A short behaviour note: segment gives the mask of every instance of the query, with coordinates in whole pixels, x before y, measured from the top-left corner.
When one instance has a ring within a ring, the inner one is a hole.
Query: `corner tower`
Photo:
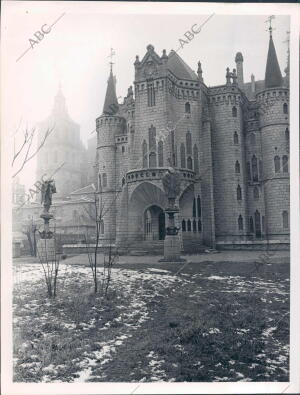
[[[119,115],[119,106],[116,94],[115,79],[111,69],[107,84],[107,88],[102,115],[96,119],[97,143],[97,159],[98,175],[99,211],[102,215],[102,223],[100,227],[100,236],[103,241],[109,243],[114,241],[116,236],[116,210],[117,190],[119,181],[119,177],[116,165],[116,136],[122,134],[124,129],[124,118]]]
[[[272,36],[272,27],[270,26],[269,31],[270,35],[265,77],[265,86],[263,91],[259,92],[256,96],[257,101],[260,107],[260,122],[261,136],[262,158],[262,183],[264,191],[266,218],[266,232],[268,239],[282,241],[280,242],[288,241],[289,237],[289,129],[289,89],[283,86],[283,81]]]

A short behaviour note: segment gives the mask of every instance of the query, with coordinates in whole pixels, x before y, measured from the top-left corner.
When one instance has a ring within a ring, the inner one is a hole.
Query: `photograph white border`
[[[26,394],[30,395],[55,394],[188,394],[273,393],[300,393],[300,327],[299,323],[300,303],[300,289],[299,222],[299,29],[300,21],[299,14],[300,10],[298,4],[265,4],[241,3],[237,4],[211,3],[110,2],[54,2],[25,2],[21,1],[22,5],[28,3],[28,7],[44,7],[45,12],[54,3],[59,6],[62,12],[79,12],[83,5],[86,12],[97,9],[98,13],[135,14],[147,13],[145,14],[176,15],[186,14],[201,15],[205,14],[240,15],[290,15],[291,19],[290,50],[291,55],[290,64],[290,163],[291,239],[291,321],[290,364],[290,382],[261,382],[175,383],[81,383],[72,384],[62,383],[41,384],[13,383],[12,376],[12,272],[11,181],[10,152],[7,145],[10,141],[8,132],[4,127],[3,101],[1,108],[1,240],[1,290],[2,296],[1,323],[2,395],[9,395]],[[2,33],[1,47],[2,57],[5,57],[5,23],[6,11],[11,5],[16,6],[17,2],[10,2],[4,1],[2,5],[1,25]],[[2,88],[5,76],[1,70]]]

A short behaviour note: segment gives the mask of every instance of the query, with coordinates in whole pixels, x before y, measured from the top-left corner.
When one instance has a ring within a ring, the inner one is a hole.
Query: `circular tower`
[[[282,86],[283,82],[272,37],[272,31],[270,31],[270,37],[265,79],[265,89],[256,95],[256,99],[259,105],[262,155],[262,184],[264,189],[266,218],[266,233],[268,239],[283,242],[288,241],[289,237],[289,133],[289,89]]]
[[[97,155],[99,203],[98,208],[98,216],[100,219],[100,237],[105,244],[115,241],[116,233],[116,215],[117,185],[118,177],[116,163],[116,136],[122,134],[124,127],[124,118],[117,115],[118,111],[118,105],[115,88],[114,78],[111,71],[109,78],[103,111],[102,115],[96,119],[97,143]]]
[[[214,186],[215,222],[216,236],[216,240],[219,245],[235,242],[242,242],[246,236],[246,230],[247,206],[245,177],[244,154],[243,111],[244,99],[237,84],[235,70],[231,73],[227,67],[226,80],[226,85],[210,88],[210,109],[212,117],[213,172]]]

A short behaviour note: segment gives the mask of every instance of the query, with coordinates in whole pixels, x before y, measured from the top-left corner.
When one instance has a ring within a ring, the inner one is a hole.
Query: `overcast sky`
[[[155,51],[161,56],[163,48],[168,52],[179,47],[179,40],[194,24],[201,25],[211,13],[216,12],[192,41],[185,45],[178,53],[192,69],[197,70],[197,62],[201,60],[205,84],[211,86],[225,84],[225,67],[235,68],[234,60],[236,52],[242,52],[244,59],[244,79],[249,82],[252,72],[257,80],[264,78],[269,36],[266,21],[268,13],[259,16],[219,15],[224,12],[224,6],[209,5],[209,10],[200,4],[166,5],[130,3],[122,4],[56,2],[11,2],[6,4],[4,11],[5,20],[2,24],[2,49],[5,54],[3,69],[5,80],[2,84],[2,94],[7,133],[11,134],[22,118],[23,125],[32,125],[46,118],[52,109],[54,97],[61,82],[70,115],[74,121],[80,124],[82,140],[86,142],[95,127],[95,118],[101,115],[109,70],[109,55],[111,46],[116,50],[114,73],[117,78],[117,96],[125,96],[128,86],[133,83],[134,73],[133,63],[136,55],[143,57],[146,51],[146,46],[150,43],[155,47]],[[273,37],[282,73],[286,65],[287,55],[286,33],[289,29],[289,16],[277,15],[273,23],[275,28]],[[24,55],[20,60],[16,61],[25,50],[30,47],[29,39],[46,23],[45,30],[63,14],[65,13],[44,38]],[[34,161],[21,174],[21,181],[29,185],[34,179]]]

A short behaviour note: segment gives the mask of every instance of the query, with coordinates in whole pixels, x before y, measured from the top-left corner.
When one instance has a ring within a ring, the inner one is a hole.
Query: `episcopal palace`
[[[282,77],[273,40],[270,33],[269,49],[266,58],[265,81],[255,81],[253,74],[249,83],[243,81],[243,55],[239,52],[235,56],[236,69],[226,69],[224,85],[207,88],[199,61],[197,75],[174,50],[167,54],[165,49],[160,57],[152,45],[147,45],[147,51],[141,60],[137,55],[134,63],[135,71],[134,90],[130,87],[122,105],[117,102],[115,81],[111,71],[109,78],[103,111],[96,121],[97,131],[97,161],[98,183],[102,198],[103,206],[107,207],[103,221],[103,238],[111,237],[121,244],[159,240],[164,238],[166,197],[162,185],[162,178],[168,167],[173,166],[181,173],[181,191],[176,202],[180,210],[177,220],[182,239],[183,249],[199,245],[214,246],[251,245],[265,240],[287,244],[289,240],[289,63]]]
[[[98,189],[101,218],[100,237],[104,245],[108,241],[120,246],[138,248],[146,251],[148,247],[159,248],[165,235],[165,210],[167,202],[161,179],[169,167],[175,167],[181,174],[181,191],[175,202],[180,211],[175,221],[180,230],[183,251],[196,250],[202,246],[214,248],[246,248],[267,243],[289,245],[289,59],[283,76],[280,69],[271,32],[266,56],[265,80],[257,81],[252,74],[250,82],[245,82],[243,74],[243,55],[239,51],[235,57],[236,69],[224,69],[224,85],[210,87],[206,86],[200,62],[195,73],[175,51],[157,53],[152,45],[148,45],[143,57],[135,56],[135,79],[122,103],[117,102],[116,80],[111,69],[108,81],[103,111],[96,121],[97,142],[92,139],[87,152],[80,141],[79,128],[66,114],[65,102],[61,92],[57,95],[52,116],[60,117],[62,121],[56,123],[62,131],[59,138],[51,137],[39,155],[38,178],[46,171],[45,154],[64,156],[68,163],[54,177],[57,182],[57,189],[64,198],[57,205],[57,210],[65,205],[74,207],[91,201],[92,194]],[[72,210],[68,221],[75,216],[80,217],[79,209]],[[67,218],[65,208],[62,217]]]

